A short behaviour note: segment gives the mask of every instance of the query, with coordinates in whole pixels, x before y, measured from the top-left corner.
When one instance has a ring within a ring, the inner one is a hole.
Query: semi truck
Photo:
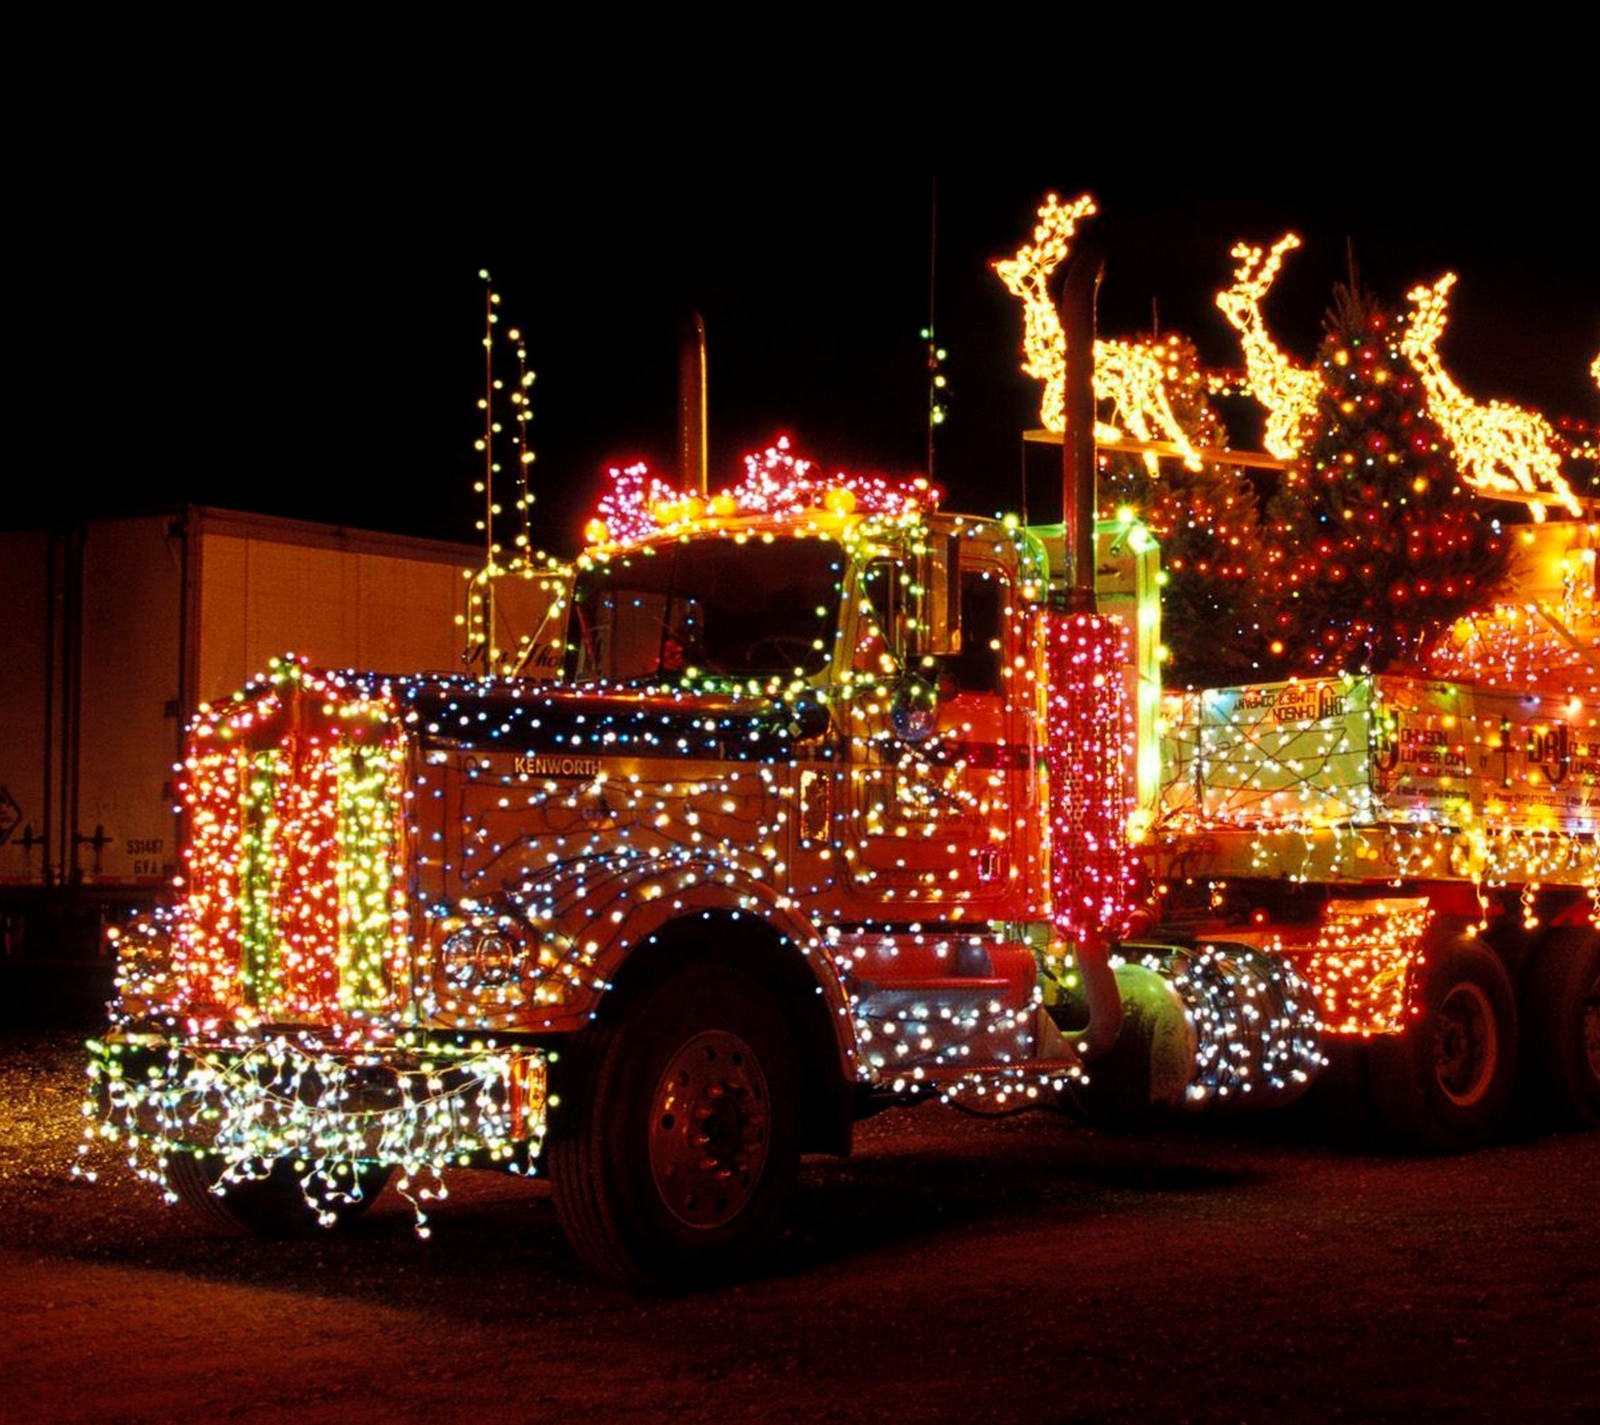
[[[1274,1108],[1296,1101],[1335,1061],[1358,1081],[1388,1131],[1425,1150],[1467,1149],[1495,1135],[1518,1099],[1553,1121],[1600,1121],[1600,937],[1595,928],[1600,711],[1591,695],[1368,673],[1199,691],[1161,688],[1159,546],[1136,519],[1096,519],[1091,402],[1073,395],[1059,523],[948,512],[928,482],[832,479],[777,445],[739,487],[685,495],[637,481],[603,510],[559,600],[565,631],[558,679],[330,672],[290,657],[192,722],[183,751],[181,888],[167,907],[118,937],[118,999],[92,1060],[98,1107],[90,1132],[125,1141],[140,1172],[218,1223],[268,1236],[349,1222],[393,1180],[424,1213],[431,1174],[469,1166],[544,1177],[572,1248],[597,1273],[647,1287],[744,1271],[777,1236],[803,1153],[848,1153],[854,1124],[882,1107],[937,1099],[989,1110],[1045,1102],[1097,1117]],[[1529,601],[1558,586],[1593,649],[1595,526],[1548,523],[1521,564]]]

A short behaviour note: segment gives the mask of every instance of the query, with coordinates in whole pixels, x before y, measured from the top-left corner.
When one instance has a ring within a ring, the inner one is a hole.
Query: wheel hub
[[[751,1199],[762,1178],[768,1151],[768,1089],[765,1074],[750,1047],[735,1033],[720,1030],[701,1033],[686,1041],[667,1063],[653,1099],[648,1155],[654,1182],[664,1204],[680,1221],[695,1228],[713,1229],[732,1221]]]
[[[1484,991],[1474,984],[1464,983],[1453,988],[1445,998],[1436,1017],[1433,1038],[1433,1059],[1435,1079],[1444,1096],[1457,1107],[1471,1107],[1483,1098],[1493,1081],[1498,1053],[1498,1034],[1492,1005]]]

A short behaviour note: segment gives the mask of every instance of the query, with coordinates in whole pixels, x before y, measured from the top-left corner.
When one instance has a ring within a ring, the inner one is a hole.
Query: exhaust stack
[[[1095,577],[1096,461],[1094,433],[1094,373],[1097,293],[1104,274],[1104,255],[1092,245],[1080,248],[1070,259],[1062,287],[1059,314],[1065,342],[1063,465],[1064,556],[1067,564],[1067,609],[1072,612],[1096,611]]]
[[[706,378],[706,335],[704,319],[697,311],[689,314],[682,325],[679,353],[679,478],[705,496],[708,492],[707,387]]]
[[[1094,373],[1097,293],[1104,273],[1104,255],[1093,245],[1082,248],[1069,261],[1062,288],[1058,311],[1065,343],[1063,462],[1063,539],[1067,579],[1064,611],[1053,615],[1050,694],[1064,721],[1053,729],[1047,755],[1051,774],[1051,817],[1060,834],[1051,854],[1061,859],[1053,869],[1056,926],[1072,943],[1089,1011],[1089,1024],[1069,1037],[1079,1055],[1092,1061],[1117,1043],[1123,1020],[1121,993],[1110,961],[1112,945],[1104,920],[1105,907],[1094,889],[1106,846],[1117,844],[1123,828],[1113,823],[1091,830],[1083,809],[1103,799],[1104,790],[1091,769],[1108,769],[1117,763],[1112,744],[1118,729],[1107,727],[1099,692],[1082,681],[1080,666],[1085,656],[1102,659],[1112,657],[1101,635],[1081,637],[1073,627],[1096,612],[1095,570],[1096,476]],[[1111,679],[1121,678],[1119,668],[1104,668]]]

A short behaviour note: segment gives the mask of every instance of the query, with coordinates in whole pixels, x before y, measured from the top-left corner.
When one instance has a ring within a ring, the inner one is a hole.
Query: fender
[[[633,847],[570,860],[498,905],[478,903],[463,907],[474,915],[533,929],[535,936],[523,937],[526,955],[537,962],[533,1002],[506,1027],[530,1032],[569,1033],[585,1028],[631,955],[670,925],[708,912],[749,917],[766,925],[801,958],[824,999],[845,1073],[856,1077],[857,1048],[848,994],[833,959],[824,952],[822,935],[784,891],[723,857],[702,853],[649,854]],[[474,1025],[483,1023],[483,1009],[472,1005],[467,1012]]]

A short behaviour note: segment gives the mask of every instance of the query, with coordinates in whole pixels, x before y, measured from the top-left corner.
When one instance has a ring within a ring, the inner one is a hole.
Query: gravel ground
[[[1053,1112],[982,1122],[933,1106],[888,1113],[861,1126],[856,1156],[807,1164],[788,1260],[766,1279],[677,1299],[633,1296],[591,1281],[567,1251],[540,1187],[488,1174],[452,1174],[425,1241],[393,1189],[346,1231],[283,1244],[220,1236],[128,1174],[105,1144],[86,1155],[97,1183],[69,1176],[82,1128],[82,1041],[68,1034],[0,1037],[0,1287],[11,1307],[0,1341],[0,1421],[59,1422],[450,1420],[1039,1422],[1408,1420],[1585,1421],[1600,1419],[1600,1133],[1523,1138],[1462,1158],[1408,1159],[1342,1140],[1312,1111],[1257,1124],[1189,1125],[1132,1136],[1090,1131]]]

